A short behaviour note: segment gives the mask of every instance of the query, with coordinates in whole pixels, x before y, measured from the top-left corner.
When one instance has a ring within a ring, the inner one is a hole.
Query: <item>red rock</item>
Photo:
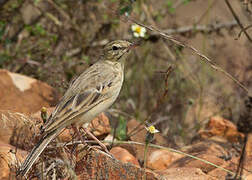
[[[143,169],[130,163],[123,163],[115,159],[113,159],[109,157],[104,153],[99,151],[91,151],[91,152],[82,157],[81,160],[76,163],[75,174],[76,172],[77,178],[78,179],[82,180],[91,179],[107,179],[111,180],[126,179],[143,179],[145,172]],[[154,180],[161,179],[161,176],[149,170],[146,170],[146,174],[147,180]]]
[[[202,159],[210,162],[218,166],[224,165],[225,161],[221,156],[225,155],[225,151],[224,148],[219,145],[212,142],[202,142],[186,147],[183,148],[182,151]],[[183,158],[178,159],[169,166],[169,168],[180,167],[184,167],[197,168],[201,169],[204,173],[207,173],[217,168],[213,166],[202,161],[201,161],[187,156],[181,157]]]
[[[251,174],[247,176],[244,178],[247,180],[252,180],[252,174]]]
[[[103,135],[108,134],[110,133],[111,129],[108,117],[103,113],[101,113],[101,114],[92,120],[88,127],[89,131],[93,133],[95,136],[99,136]]]
[[[136,158],[130,153],[126,149],[119,147],[113,147],[110,151],[111,154],[115,156],[114,157],[122,162],[127,163],[131,163],[135,165],[139,166],[139,164]]]
[[[220,167],[222,167],[231,171],[232,172],[236,172],[236,170],[239,158],[235,157],[231,157],[233,158],[229,161],[223,163]],[[218,179],[226,179],[226,178],[228,174],[227,172],[219,168],[216,168],[211,171],[207,173],[209,175]]]
[[[27,150],[31,148],[35,139],[36,138],[34,138],[36,134],[39,134],[39,130],[36,125],[36,121],[35,121],[31,118],[21,113],[8,111],[0,111],[0,139],[3,143],[10,144],[19,148]]]
[[[49,107],[57,103],[59,97],[55,90],[50,86],[45,83],[29,77],[22,75],[10,72],[6,70],[0,70],[0,90],[1,88],[0,95],[0,110],[10,110],[30,114],[38,111],[44,106]]]
[[[0,142],[0,179],[15,179],[16,175],[16,170],[19,166],[18,162],[22,162],[24,160],[28,153],[25,151],[23,151],[12,146],[11,145]],[[15,152],[16,150],[16,154]]]
[[[217,180],[217,179],[206,174],[201,171],[203,170],[196,168],[192,168],[186,167],[188,168],[184,168],[180,167],[182,168],[172,168],[161,171],[158,171],[157,173],[162,175],[165,179],[170,180],[168,179],[175,180]]]
[[[251,157],[252,160],[252,134],[250,132],[248,135],[246,149],[246,156],[247,156]]]
[[[154,170],[163,170],[167,169],[168,166],[173,162],[178,159],[182,157],[183,155],[176,153],[165,150],[156,150],[151,153],[147,160],[147,167]]]
[[[242,133],[238,132],[236,125],[235,125],[231,122],[223,118],[218,116],[213,116],[208,123],[206,128],[202,130],[199,131],[200,136],[203,138],[209,138],[213,136],[220,136],[225,138],[230,142],[238,142],[238,141],[243,135]]]

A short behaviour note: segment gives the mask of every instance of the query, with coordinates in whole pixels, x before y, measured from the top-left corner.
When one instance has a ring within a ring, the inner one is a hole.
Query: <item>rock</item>
[[[92,120],[90,124],[89,122],[88,129],[89,131],[96,136],[98,136],[105,135],[110,133],[111,129],[108,117],[103,113],[101,113],[101,114]]]
[[[252,134],[250,132],[248,135],[246,149],[246,156],[247,156],[251,157],[252,160]]]
[[[153,151],[147,159],[147,167],[154,170],[163,170],[167,169],[167,168],[170,164],[183,156],[183,155],[176,153],[160,149],[162,150],[159,150]]]
[[[252,174],[251,174],[247,176],[244,178],[247,180],[252,180]]]
[[[111,154],[117,159],[124,163],[131,163],[137,166],[139,166],[139,164],[136,158],[125,149],[120,147],[113,147],[110,151]]]
[[[18,162],[22,162],[24,160],[28,153],[10,145],[2,142],[0,142],[0,179],[16,179],[16,170],[19,166]],[[16,150],[16,154],[15,152]]]
[[[168,179],[177,180],[217,180],[217,179],[206,174],[201,171],[203,170],[196,168],[184,168],[180,167],[182,168],[172,168],[161,171],[158,171],[158,174],[161,174],[165,179],[170,180]]]
[[[231,122],[223,118],[218,116],[213,116],[215,117],[212,117],[205,128],[199,131],[201,138],[209,138],[213,136],[220,136],[225,138],[230,142],[238,142],[238,140],[244,136],[242,133],[238,132],[236,125],[235,125]]]
[[[81,158],[81,160],[76,163],[75,174],[76,172],[77,178],[78,179],[109,179],[113,180],[120,179],[143,179],[144,175],[144,170],[141,168],[130,163],[123,163],[115,159],[113,159],[109,157],[104,153],[100,151],[91,151],[90,153]],[[162,177],[152,171],[148,170],[146,170],[146,172],[147,180],[149,179],[153,180],[158,179],[162,179]]]
[[[233,148],[233,143],[228,143],[223,137],[215,138],[218,136],[213,136],[210,140],[201,142],[182,148],[181,151],[199,158],[226,169],[232,172],[236,172],[237,167],[239,160],[239,156],[237,156],[237,150]],[[224,179],[227,177],[228,173],[222,169],[211,165],[205,162],[186,156],[178,159],[171,164],[168,168],[196,168],[200,169],[205,173],[210,176],[217,179]],[[243,172],[244,176],[249,175],[251,170],[252,164],[252,157],[247,155],[244,164],[244,168]]]
[[[144,125],[140,125],[139,128],[139,129],[143,129],[140,131],[140,130],[132,136],[130,136],[130,139],[133,141],[138,142],[145,143],[146,130],[144,127]],[[132,146],[135,150],[136,158],[140,160],[141,161],[143,161],[144,157],[144,146],[134,145],[130,145],[132,149]],[[162,137],[160,133],[155,133],[153,142],[151,143],[163,146],[169,146],[167,143],[166,139]],[[131,131],[137,127],[140,123],[134,119],[133,119],[129,121],[127,125],[127,133],[131,132]],[[149,157],[152,152],[156,150],[155,148],[150,147],[148,148],[147,157]]]
[[[28,25],[35,21],[41,14],[40,10],[31,4],[29,3],[23,3],[23,4],[20,10],[22,18],[25,24],[29,24]]]
[[[220,158],[225,155],[226,155],[225,150],[223,147],[213,142],[201,142],[187,147],[183,147],[181,151],[205,160],[210,162],[218,166],[222,166],[225,162],[224,158]],[[180,167],[184,167],[197,168],[201,169],[204,173],[207,173],[211,171],[217,167],[215,167],[202,161],[201,161],[187,156],[181,157],[183,158],[178,159],[169,166],[169,168]]]
[[[218,179],[226,179],[227,175],[228,176],[230,177],[231,176],[227,174],[230,174],[225,171],[221,169],[217,168],[216,168],[211,171],[207,173],[209,175]],[[239,158],[235,157],[236,158],[231,158],[233,159],[227,162],[223,162],[225,163],[220,166],[231,171],[232,172],[236,172],[236,170],[238,163]]]
[[[45,83],[29,77],[22,75],[10,72],[6,70],[0,70],[0,90],[1,88],[0,95],[0,110],[10,110],[29,114],[34,113],[40,110],[43,106],[48,107],[54,105],[59,101],[59,97],[55,90],[50,86]]]
[[[252,168],[252,157],[250,149],[249,150],[248,146],[252,141],[252,137],[250,134],[248,137],[245,159],[243,161],[243,173],[242,173],[244,178],[242,179],[249,179],[250,174],[251,176]],[[221,167],[222,167],[229,170],[233,172],[236,172],[237,170],[240,158],[240,154],[239,156],[232,155],[230,160],[225,162]],[[228,176],[228,174],[227,172],[222,170],[218,168],[216,168],[208,173],[208,174],[217,178],[218,179],[226,179],[224,178]]]
[[[33,143],[35,139],[34,136],[37,134],[39,134],[39,130],[36,125],[36,121],[35,121],[29,117],[21,113],[8,111],[2,111],[1,109],[0,114],[0,141],[6,144],[10,144],[19,148],[27,150],[31,149],[33,147]]]

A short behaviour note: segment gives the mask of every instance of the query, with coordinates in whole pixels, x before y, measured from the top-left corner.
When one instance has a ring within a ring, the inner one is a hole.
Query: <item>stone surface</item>
[[[247,180],[252,180],[252,174],[249,175],[245,177],[246,179]]]
[[[110,151],[111,154],[118,160],[119,160],[124,163],[131,163],[135,165],[139,166],[139,164],[136,158],[127,150],[123,148],[119,147],[113,147]]]
[[[236,172],[237,170],[240,158],[240,151],[238,155],[232,152],[231,149],[226,149],[226,151],[230,152],[230,159],[226,160],[221,166],[222,167],[229,170],[229,171]],[[243,168],[242,173],[246,180],[248,179],[247,177],[252,174],[252,160],[251,151],[247,148],[246,147],[245,154],[245,158],[243,162]],[[218,179],[224,179],[229,176],[230,177],[228,172],[221,170],[223,169],[216,168],[214,169],[208,173],[210,175],[217,178]],[[251,135],[248,138],[247,146],[251,141],[252,140]]]
[[[151,153],[147,160],[147,167],[154,170],[164,170],[168,168],[171,163],[182,157],[183,155],[176,153],[165,150],[156,150]]]
[[[45,83],[29,77],[22,75],[10,72],[6,70],[0,70],[0,90],[1,88],[0,95],[0,110],[10,110],[30,114],[34,113],[40,110],[43,106],[48,107],[54,105],[59,101],[59,97],[55,90],[50,86]]]
[[[217,179],[206,174],[201,171],[203,170],[196,168],[191,168],[187,167],[189,168],[172,168],[165,170],[156,172],[159,174],[163,175],[164,178],[168,180],[217,180]]]
[[[111,130],[111,129],[108,117],[103,113],[100,114],[100,115],[93,119],[89,125],[88,126],[89,131],[93,133],[95,136],[99,136],[109,134]]]
[[[10,144],[19,148],[27,150],[32,148],[35,138],[34,138],[36,134],[39,134],[39,131],[36,125],[36,121],[35,121],[28,116],[25,115],[21,113],[1,110],[0,113],[0,141],[7,144]]]
[[[28,153],[8,144],[4,143],[0,141],[0,179],[15,179],[15,174],[16,168],[20,167],[19,166],[18,162],[22,162],[24,160]],[[15,152],[16,150],[16,154]]]
[[[208,141],[210,142],[202,142],[192,145],[183,148],[182,151],[202,159],[210,162],[218,166],[224,165],[225,161],[225,160],[221,157],[227,154],[224,153],[226,152],[223,147],[213,142]],[[169,168],[176,167],[184,167],[197,168],[201,169],[204,173],[207,173],[211,171],[217,167],[215,167],[202,161],[186,156],[183,157],[177,160],[169,166]]]
[[[81,160],[77,162],[75,170],[78,179],[107,179],[111,180],[128,179],[143,179],[144,175],[144,170],[130,163],[123,163],[115,159],[112,159],[105,154],[99,151],[94,152],[94,150],[87,155],[84,156]],[[146,176],[148,180],[162,179],[162,177],[154,172],[147,169]]]
[[[230,121],[223,118],[219,116],[216,116],[212,117],[205,128],[199,131],[199,135],[203,138],[209,138],[213,136],[220,136],[225,138],[230,142],[238,142],[239,139],[243,137],[243,134],[239,132],[238,131],[236,125],[235,125]]]

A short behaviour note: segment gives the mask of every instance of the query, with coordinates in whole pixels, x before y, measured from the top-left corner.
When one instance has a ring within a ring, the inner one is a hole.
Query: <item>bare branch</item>
[[[250,42],[252,42],[252,40],[248,33],[243,29],[245,28],[244,27],[236,14],[228,0],[225,0],[226,3],[233,16],[236,20],[238,24],[242,30],[243,31],[245,32],[244,33]]]
[[[229,29],[230,29],[238,25],[236,21],[230,21],[232,22],[222,23],[218,23],[206,25],[195,25],[182,27],[175,29],[171,29],[163,30],[163,32],[169,35],[176,34],[184,34],[189,32],[192,33],[196,32],[209,33],[216,31],[218,31],[224,28]],[[152,35],[157,35],[160,33],[156,32],[153,32]]]
[[[252,24],[248,26],[243,29],[241,29],[241,31],[239,33],[237,38],[236,39],[240,38],[240,37],[243,32],[245,33],[247,29],[251,28],[252,26]]]

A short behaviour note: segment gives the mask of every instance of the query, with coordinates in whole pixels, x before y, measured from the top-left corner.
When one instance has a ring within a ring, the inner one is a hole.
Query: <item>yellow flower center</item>
[[[141,27],[136,27],[135,32],[137,32],[139,35],[141,31]]]
[[[156,130],[154,126],[152,125],[148,127],[150,133],[155,133],[155,129]]]

